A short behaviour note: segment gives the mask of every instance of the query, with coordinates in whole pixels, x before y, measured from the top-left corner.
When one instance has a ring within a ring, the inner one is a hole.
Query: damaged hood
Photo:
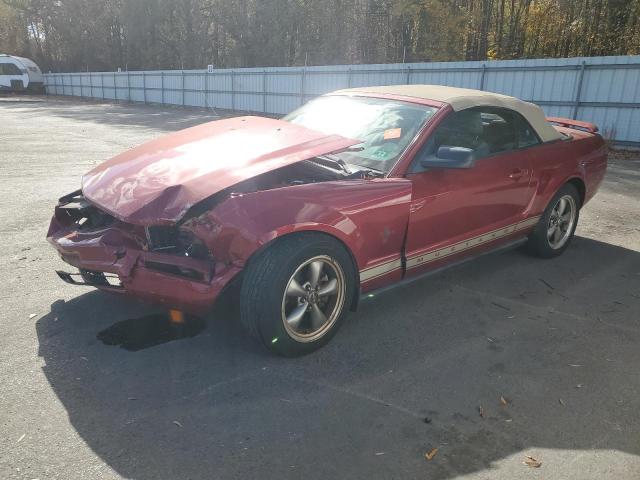
[[[328,135],[280,120],[248,116],[215,121],[169,134],[121,154],[99,165],[82,178],[82,192],[89,201],[123,221],[138,224],[176,223],[195,204],[220,191],[261,174],[317,156],[342,150],[360,142],[335,135]]]

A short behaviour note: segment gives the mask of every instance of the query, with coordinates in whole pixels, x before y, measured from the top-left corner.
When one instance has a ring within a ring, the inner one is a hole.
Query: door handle
[[[512,180],[517,180],[521,178],[526,175],[527,175],[528,171],[529,170],[523,169],[516,169],[509,174],[509,178],[514,179]]]

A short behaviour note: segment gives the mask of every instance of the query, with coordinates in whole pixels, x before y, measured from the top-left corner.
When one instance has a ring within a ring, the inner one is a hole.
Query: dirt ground
[[[325,349],[301,359],[284,359],[271,356],[246,336],[238,326],[236,310],[223,301],[190,338],[128,350],[104,343],[107,336],[138,326],[138,337],[163,337],[149,306],[61,282],[53,271],[64,266],[44,239],[56,198],[78,188],[83,171],[119,152],[162,134],[215,118],[214,112],[136,105],[119,105],[24,97],[0,99],[0,240],[1,312],[0,326],[0,479],[247,479],[254,478],[361,479],[640,479],[640,154],[612,154],[608,175],[598,195],[583,209],[575,242],[561,258],[545,261],[532,258],[518,250],[487,256],[411,285],[367,299]],[[538,469],[524,464],[527,454],[542,463]],[[424,453],[439,449],[430,461]]]

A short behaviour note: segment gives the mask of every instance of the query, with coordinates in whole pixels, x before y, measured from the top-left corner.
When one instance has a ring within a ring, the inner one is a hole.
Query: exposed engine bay
[[[345,164],[330,157],[317,157],[267,172],[238,183],[209,197],[193,206],[177,224],[181,225],[190,219],[201,215],[226,199],[231,196],[313,183],[346,180],[368,179],[380,176],[383,173],[365,168],[352,171]]]
[[[334,160],[324,157],[318,157],[268,172],[236,184],[227,190],[232,194],[247,193],[310,183],[351,179],[364,179],[370,177],[371,171],[367,169],[347,172],[348,167],[342,167]]]
[[[330,157],[318,157],[265,173],[241,182],[215,194],[192,207],[176,225],[156,225],[142,226],[124,223],[86,200],[80,189],[60,198],[56,211],[56,217],[61,224],[72,227],[80,234],[112,229],[146,251],[172,255],[206,261],[213,260],[213,254],[184,224],[189,220],[210,210],[226,199],[233,196],[262,191],[320,182],[371,178],[375,173],[367,169],[351,171],[347,165]],[[158,265],[147,262],[150,267],[160,269]]]

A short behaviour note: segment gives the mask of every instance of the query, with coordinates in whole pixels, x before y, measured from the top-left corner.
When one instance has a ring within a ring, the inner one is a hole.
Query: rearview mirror
[[[431,155],[421,159],[420,163],[423,168],[464,169],[473,167],[475,163],[475,155],[472,149],[462,147],[446,146],[440,146],[435,156]]]

